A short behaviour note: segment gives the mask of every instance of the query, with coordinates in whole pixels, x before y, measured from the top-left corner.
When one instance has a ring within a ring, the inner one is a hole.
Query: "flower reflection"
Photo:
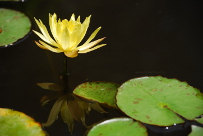
[[[97,28],[91,35],[85,43],[80,46],[77,45],[81,42],[85,35],[90,23],[90,20],[91,16],[87,17],[83,23],[80,22],[80,16],[79,16],[76,21],[75,16],[73,13],[69,21],[66,19],[62,20],[58,19],[57,21],[57,15],[55,14],[51,15],[50,13],[49,18],[49,23],[51,32],[53,36],[53,38],[52,39],[48,32],[46,27],[41,20],[39,20],[35,19],[36,22],[41,32],[41,33],[38,32],[33,30],[35,34],[36,34],[44,41],[39,40],[39,42],[35,41],[36,44],[43,49],[46,49],[57,53],[64,52],[65,55],[72,58],[77,57],[78,53],[86,53],[97,49],[101,47],[106,45],[107,44],[96,45],[100,42],[105,38],[103,38],[90,42],[94,38],[101,28],[102,27]]]
[[[61,116],[63,120],[68,126],[69,131],[72,133],[74,125],[74,120],[75,120],[82,123],[85,127],[86,126],[85,121],[85,116],[87,113],[88,115],[92,108],[93,109],[97,111],[102,113],[106,113],[107,112],[103,110],[98,103],[99,102],[88,102],[76,96],[72,93],[64,93],[64,89],[62,86],[52,83],[38,83],[38,87],[39,86],[44,89],[48,89],[54,91],[50,93],[41,98],[42,105],[44,105],[49,101],[53,99],[57,99],[52,108],[49,116],[47,122],[42,124],[43,126],[47,127],[53,124],[54,122],[57,118],[60,111]]]

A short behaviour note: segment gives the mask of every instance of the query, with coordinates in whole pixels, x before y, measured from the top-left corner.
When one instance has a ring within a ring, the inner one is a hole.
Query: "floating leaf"
[[[14,10],[6,9],[1,8],[0,11],[0,43],[0,47],[3,46],[10,44],[12,44],[18,40],[22,38],[30,31],[31,27],[31,23],[28,17],[24,14],[20,12]]]
[[[136,78],[128,81],[123,84],[118,90],[117,97],[116,95],[117,100],[117,104],[119,108],[129,116],[144,123],[153,124],[161,126],[169,126],[174,124],[183,123],[184,121],[176,114],[178,114],[189,120],[192,120],[203,113],[203,102],[202,95],[200,91],[190,86],[185,82],[181,82],[175,79],[169,79],[158,76],[156,77],[148,77]]]
[[[195,120],[200,123],[203,124],[203,116],[200,118],[196,118]]]
[[[139,122],[131,120],[133,119],[127,118],[115,118],[113,119],[107,120],[96,125],[88,132],[88,136],[147,136],[147,129]]]
[[[77,86],[73,92],[76,95],[89,100],[94,101],[101,103],[106,104],[113,107],[116,107],[115,98],[116,93],[119,86],[118,84],[107,82],[87,82],[82,84],[78,86]]]
[[[41,126],[39,123],[37,123],[30,117],[21,112],[15,111],[10,109],[6,109],[0,108],[0,135],[3,136],[45,136],[46,134],[42,131]]]
[[[192,127],[192,132],[187,136],[202,136],[203,134],[203,128],[195,125],[192,125],[191,129]]]

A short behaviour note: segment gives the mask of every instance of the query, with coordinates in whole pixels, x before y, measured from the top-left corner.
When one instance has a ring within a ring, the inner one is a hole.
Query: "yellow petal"
[[[34,18],[38,26],[44,37],[46,37],[47,41],[46,42],[54,46],[57,46],[56,42],[51,38],[48,32],[46,27],[40,19],[39,21],[35,18]]]
[[[56,30],[57,26],[57,20],[56,19],[57,17],[55,13],[53,15],[49,14],[49,23],[51,32],[55,40],[57,39],[56,36],[57,38],[57,34]]]
[[[78,22],[80,22],[80,16],[78,16],[77,21]]]
[[[59,39],[60,37],[59,42],[61,45],[63,50],[69,50],[71,42],[70,36],[69,32],[67,28],[64,28],[62,32],[61,30],[61,37],[60,35]]]
[[[47,44],[41,41],[39,41],[41,45],[42,45],[49,50],[53,52],[59,53],[64,51],[63,50],[56,48],[54,48]]]
[[[82,40],[81,37],[82,34],[81,33],[82,27],[81,29],[81,24],[80,23],[76,23],[75,22],[74,27],[71,32],[69,30],[69,35],[70,33],[69,38],[70,38],[69,41],[69,49],[74,50],[80,42]]]
[[[83,23],[82,25],[81,23],[80,30],[78,33],[78,40],[77,45],[81,42],[85,35],[89,26],[90,22],[90,20],[91,16],[87,17]]]
[[[64,52],[64,54],[68,57],[73,58],[78,56],[78,51],[73,51],[71,52]]]
[[[73,13],[70,19],[71,20],[75,21],[75,15]]]
[[[107,44],[100,44],[102,45],[97,45],[96,47],[89,49],[84,50],[82,51],[77,52],[79,53],[86,53],[97,49],[106,45]]]
[[[81,51],[89,49],[94,46],[98,44],[100,42],[105,39],[105,37],[100,39],[99,39],[88,44],[81,46],[77,48],[80,52]]]
[[[94,38],[101,28],[102,27],[100,27],[96,29],[91,35],[85,43],[79,47],[79,49],[84,48],[82,47],[86,46],[86,44],[87,44]]]
[[[39,47],[43,49],[47,49],[48,51],[48,49],[36,41],[35,42]]]
[[[44,41],[50,44],[51,44],[51,43],[45,36],[38,32],[34,30],[32,31],[37,35]]]
[[[89,26],[90,21],[90,17],[92,17],[91,16],[87,17],[83,23],[83,24],[75,22],[78,24],[75,24],[75,27],[71,35],[71,41],[75,41],[74,44],[71,45],[72,50],[73,49],[77,47],[80,42],[81,42],[85,35]]]

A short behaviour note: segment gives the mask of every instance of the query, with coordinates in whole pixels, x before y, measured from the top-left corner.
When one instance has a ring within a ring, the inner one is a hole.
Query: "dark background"
[[[191,85],[203,91],[203,48],[202,50],[203,42],[203,1],[189,0],[29,0],[25,2],[0,2],[0,8],[6,8],[15,9],[24,13],[29,16],[32,22],[32,29],[39,30],[34,21],[33,18],[41,19],[48,28],[48,14],[56,13],[60,19],[69,19],[73,12],[76,16],[80,15],[82,22],[87,16],[92,15],[89,29],[82,43],[86,40],[95,29],[102,25],[102,28],[95,39],[107,37],[102,43],[109,44],[101,48],[86,54],[81,54],[77,57],[72,59],[68,58],[69,69],[70,73],[69,82],[70,86],[74,88],[81,83],[89,81],[108,81],[120,84],[132,78],[144,76],[155,76],[159,75],[169,78],[175,78],[181,81],[186,81]],[[39,122],[46,122],[51,108],[54,101],[43,107],[40,104],[40,98],[49,91],[40,88],[35,84],[44,82],[59,83],[59,77],[62,71],[63,55],[44,50],[35,45],[34,40],[39,40],[40,38],[31,32],[26,40],[20,43],[7,48],[0,48],[0,107],[5,108],[9,108],[23,112],[32,117]],[[64,136],[69,135],[67,127],[60,118],[50,127],[44,129],[52,136]],[[84,133],[85,129],[81,124],[76,123],[73,135],[80,136]],[[97,113],[93,111],[87,118],[96,121],[100,120],[104,115]],[[179,135],[187,135],[183,133]],[[158,134],[166,136],[166,134]]]

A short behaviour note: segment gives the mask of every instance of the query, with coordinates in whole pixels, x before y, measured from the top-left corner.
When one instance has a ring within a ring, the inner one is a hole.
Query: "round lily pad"
[[[192,132],[187,136],[202,136],[203,134],[203,128],[195,125],[193,125],[191,126],[192,130]]]
[[[30,117],[21,112],[16,111],[9,109],[0,108],[0,135],[3,136],[45,136],[46,134],[42,131],[41,126],[39,123],[37,123]]]
[[[28,17],[24,14],[18,11],[8,9],[0,8],[0,43],[0,47],[9,47],[7,46],[12,45],[16,42],[20,40],[28,34],[31,28],[31,23]]]
[[[161,126],[169,126],[174,124],[183,123],[184,121],[179,115],[189,120],[193,120],[197,117],[203,113],[203,97],[199,90],[190,86],[185,82],[181,82],[175,79],[169,79],[158,76],[156,77],[148,77],[136,78],[128,81],[123,84],[118,88],[118,92],[116,98],[118,107],[125,113],[129,116],[144,123]]]
[[[116,118],[108,120],[107,120],[100,123],[96,125],[89,131],[87,136],[147,136],[147,131],[146,127],[139,122],[135,121],[132,120],[134,119],[128,118]]]
[[[116,95],[117,89],[119,86],[118,84],[107,82],[87,82],[82,84],[78,86],[77,86],[73,92],[76,95],[89,100],[91,101],[95,101],[100,103],[110,105],[108,106],[116,107],[115,97]]]

